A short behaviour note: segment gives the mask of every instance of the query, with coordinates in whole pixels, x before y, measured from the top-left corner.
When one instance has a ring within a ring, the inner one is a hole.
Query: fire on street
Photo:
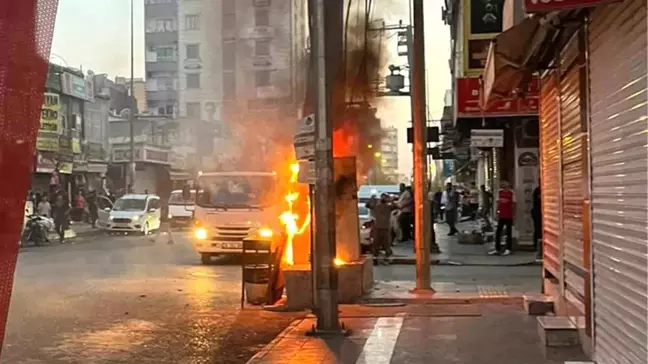
[[[2,364],[115,363],[172,363],[176,364],[221,363],[244,363],[295,318],[295,314],[278,314],[255,309],[239,310],[241,269],[234,261],[202,267],[199,257],[185,238],[176,239],[176,245],[154,244],[141,237],[114,237],[102,236],[91,241],[79,241],[73,244],[22,250],[19,257],[2,360]]]

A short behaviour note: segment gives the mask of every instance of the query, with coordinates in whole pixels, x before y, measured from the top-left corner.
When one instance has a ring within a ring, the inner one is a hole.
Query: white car
[[[117,200],[109,214],[108,222],[106,226],[107,230],[111,232],[139,232],[147,236],[152,231],[160,228],[161,223],[160,200],[158,196],[149,194],[127,194]]]
[[[196,191],[191,189],[191,198],[186,201],[182,190],[174,190],[169,199],[169,219],[173,227],[189,227],[192,221]]]
[[[373,225],[374,220],[370,213],[369,209],[367,209],[364,203],[359,203],[358,206],[359,223],[360,229],[360,240],[361,248],[363,252],[367,252],[371,250],[372,239],[371,238],[371,233]]]

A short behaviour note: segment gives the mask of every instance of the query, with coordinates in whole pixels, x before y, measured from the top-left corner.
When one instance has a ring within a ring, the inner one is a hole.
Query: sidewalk
[[[493,247],[493,243],[478,244],[458,244],[458,235],[452,236],[447,236],[449,229],[446,223],[435,223],[436,241],[441,253],[439,254],[431,254],[431,264],[440,265],[463,265],[486,266],[509,266],[532,265],[537,264],[535,258],[535,252],[527,252],[521,251],[509,256],[489,256],[488,253]],[[393,264],[415,264],[414,245],[412,241],[407,243],[399,243],[392,247],[394,254],[392,261]],[[460,232],[467,231],[472,231],[475,227],[473,222],[465,221],[457,224],[457,228]]]
[[[311,337],[306,335],[315,323],[314,317],[295,321],[274,340],[252,358],[247,364],[309,363],[378,364],[456,363],[485,364],[562,364],[567,360],[586,360],[581,353],[547,350],[542,346],[538,333],[536,319],[525,314],[518,305],[491,304],[483,305],[434,305],[413,305],[388,309],[376,308],[372,310],[361,306],[362,310],[342,306],[341,321],[350,331],[350,335],[333,337]]]
[[[68,239],[80,238],[89,237],[100,235],[105,233],[105,231],[98,227],[93,229],[90,224],[79,222],[73,222],[70,226],[65,232],[65,238]],[[49,236],[50,240],[58,241],[58,235],[54,232],[50,232]]]

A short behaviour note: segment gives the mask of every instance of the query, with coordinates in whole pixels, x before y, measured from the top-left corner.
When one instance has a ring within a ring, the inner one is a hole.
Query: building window
[[[173,61],[174,59],[174,48],[172,47],[158,47],[156,48],[156,52],[157,60],[160,61]]]
[[[188,74],[186,75],[187,85],[187,89],[199,89],[200,87],[200,74]]]
[[[186,15],[185,20],[185,29],[188,30],[195,30],[200,29],[200,15],[196,14],[192,15]]]
[[[173,115],[174,113],[174,109],[173,105],[167,105],[166,108],[166,115]]]
[[[236,96],[236,74],[233,72],[224,72],[223,75],[223,98],[226,100],[235,100]]]
[[[236,42],[227,42],[223,44],[223,70],[232,70],[236,69]]]
[[[170,77],[161,77],[163,78],[158,78],[157,81],[158,90],[162,91],[167,90],[175,90],[174,83],[174,79]]]
[[[264,26],[270,26],[270,19],[269,10],[267,9],[256,9],[255,12],[255,26],[259,27]]]
[[[196,118],[200,117],[201,108],[201,104],[198,102],[189,102],[187,103],[186,104],[186,116],[190,118]]]
[[[270,56],[270,40],[265,39],[267,40],[256,40],[255,43],[255,55],[258,56]]]
[[[255,72],[255,81],[256,87],[262,87],[269,86],[271,77],[270,76],[270,71],[266,70],[260,70]]]
[[[200,59],[200,48],[198,44],[190,44],[186,45],[186,58],[192,60],[196,60]]]
[[[166,32],[170,32],[177,31],[177,24],[175,19],[150,19],[146,21],[146,33]]]

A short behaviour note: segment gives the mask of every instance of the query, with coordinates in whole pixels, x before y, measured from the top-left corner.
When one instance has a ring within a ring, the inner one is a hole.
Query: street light
[[[374,156],[377,158],[380,158],[382,154],[380,152],[376,152],[375,154],[374,152]]]

